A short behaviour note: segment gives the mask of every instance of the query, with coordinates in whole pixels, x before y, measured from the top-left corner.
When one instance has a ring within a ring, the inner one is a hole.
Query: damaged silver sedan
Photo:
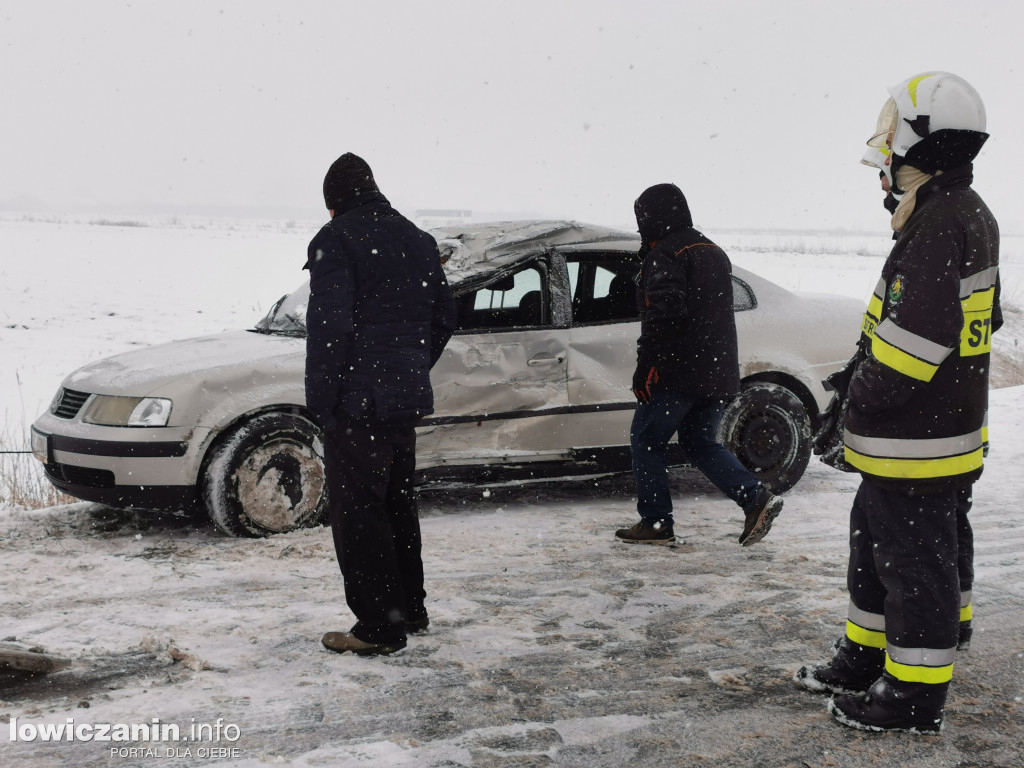
[[[635,402],[630,387],[639,327],[635,282],[639,237],[631,233],[560,220],[470,225],[434,230],[458,305],[458,328],[432,373],[436,411],[418,427],[418,469],[424,482],[456,480],[484,483],[622,471],[629,469],[629,426]],[[280,299],[255,328],[165,344],[100,360],[71,374],[32,430],[33,449],[54,485],[74,497],[121,507],[172,509],[204,507],[220,530],[232,535],[259,536],[322,523],[326,496],[320,433],[305,408],[303,392],[307,283]],[[777,494],[794,486],[809,461],[811,416],[828,402],[820,381],[849,358],[862,306],[850,298],[795,295],[739,267],[732,278],[743,388],[722,419],[721,440]]]

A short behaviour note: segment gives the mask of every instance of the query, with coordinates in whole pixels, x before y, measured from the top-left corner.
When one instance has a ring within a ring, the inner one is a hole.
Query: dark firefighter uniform
[[[970,593],[960,591],[957,569],[956,504],[982,472],[986,432],[989,366],[992,334],[1001,324],[998,281],[998,225],[984,202],[972,188],[971,164],[937,174],[918,190],[916,207],[888,257],[863,322],[861,351],[849,385],[843,438],[845,461],[864,477],[853,506],[848,584],[851,600],[846,632],[848,640],[867,649],[884,649],[884,670],[899,682],[942,687],[934,692],[942,701],[953,671],[960,620],[970,620]]]

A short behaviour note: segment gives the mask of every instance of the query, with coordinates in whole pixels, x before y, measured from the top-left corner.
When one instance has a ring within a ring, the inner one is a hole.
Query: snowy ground
[[[73,660],[70,669],[33,681],[0,676],[0,719],[18,725],[0,729],[0,765],[9,766],[299,765],[304,766],[909,766],[1024,766],[1024,521],[1018,511],[1024,494],[1024,386],[994,390],[990,418],[993,449],[971,513],[976,532],[975,643],[959,660],[942,737],[868,736],[830,723],[822,699],[796,688],[789,678],[802,661],[824,659],[845,618],[846,519],[857,480],[812,462],[768,539],[747,550],[735,544],[742,522],[733,504],[688,472],[675,477],[678,531],[686,541],[674,549],[617,545],[610,532],[634,518],[631,483],[624,477],[530,487],[429,492],[421,497],[431,630],[392,658],[339,657],[318,647],[321,632],[350,626],[329,533],[321,528],[260,540],[229,540],[203,525],[173,516],[135,515],[83,503],[30,512],[0,503],[0,639],[42,648]],[[183,221],[146,225],[0,220],[0,414],[14,440],[48,402],[64,374],[87,360],[139,345],[246,325],[300,280],[305,245],[316,223],[289,226]],[[884,236],[725,234],[717,237],[737,263],[795,289],[868,296],[889,244]],[[124,743],[25,741],[17,732],[71,719],[78,725],[175,723],[184,739],[194,724],[222,724],[221,739]],[[1002,383],[1022,383],[1019,313],[1008,313],[1008,328],[996,337]],[[1024,255],[1021,238],[1004,239],[1003,295],[1022,304]],[[130,756],[111,755],[110,746],[151,750]]]

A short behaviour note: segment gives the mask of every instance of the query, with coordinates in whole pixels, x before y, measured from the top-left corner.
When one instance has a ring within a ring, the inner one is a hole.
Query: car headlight
[[[172,401],[164,398],[95,395],[81,418],[84,423],[108,426],[148,427],[162,427],[167,425],[171,413]]]

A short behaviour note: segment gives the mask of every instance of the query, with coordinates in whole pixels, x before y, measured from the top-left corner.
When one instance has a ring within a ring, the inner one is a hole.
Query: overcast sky
[[[321,181],[331,161],[348,150],[369,161],[385,194],[406,214],[432,207],[571,218],[609,225],[631,225],[633,200],[649,184],[672,180],[685,190],[697,223],[707,228],[882,229],[887,223],[874,173],[858,163],[890,85],[930,68],[956,72],[979,89],[988,111],[990,139],[976,166],[976,186],[1008,232],[1024,232],[1024,215],[1016,193],[1024,158],[1021,40],[1024,5],[1010,1],[903,0],[899,2],[560,0],[389,2],[231,0],[113,1],[0,0],[0,205],[25,207],[29,199],[64,211],[99,207],[153,212],[262,207],[269,215],[324,217]]]

